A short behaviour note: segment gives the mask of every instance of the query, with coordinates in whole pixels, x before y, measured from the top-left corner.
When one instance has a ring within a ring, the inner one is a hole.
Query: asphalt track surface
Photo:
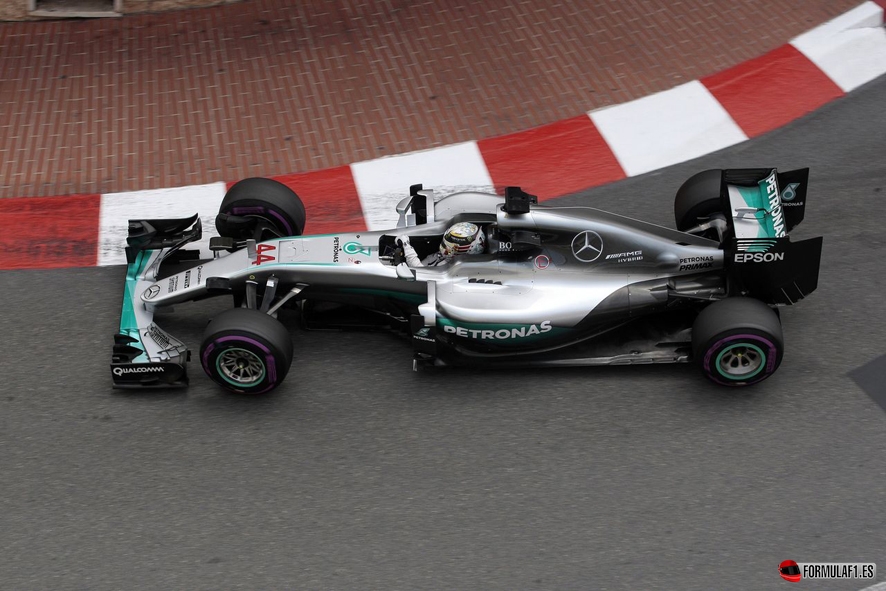
[[[251,399],[221,394],[193,363],[189,391],[124,393],[111,391],[107,365],[119,314],[124,270],[119,267],[45,271],[8,271],[0,274],[3,393],[0,397],[0,587],[7,589],[147,590],[282,589],[488,590],[551,589],[781,589],[776,567],[781,560],[884,563],[886,552],[886,415],[846,374],[885,352],[886,214],[886,79],[881,79],[785,128],[702,159],[565,198],[671,226],[673,193],[683,180],[700,169],[728,166],[812,167],[807,216],[794,238],[825,235],[820,288],[802,304],[782,311],[788,351],[777,375],[752,389],[733,391],[711,385],[691,366],[496,371],[450,370],[412,372],[408,342],[386,333],[296,333],[296,362],[288,380],[273,396]],[[226,299],[181,306],[164,320],[166,328],[196,348],[206,320],[229,305]],[[874,581],[805,581],[803,589],[858,590]]]

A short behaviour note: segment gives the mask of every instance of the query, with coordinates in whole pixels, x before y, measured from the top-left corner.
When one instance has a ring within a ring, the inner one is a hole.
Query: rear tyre
[[[260,394],[268,392],[277,387],[284,380],[292,363],[293,347],[289,333],[281,323],[265,313],[255,310],[243,308],[234,308],[215,317],[206,327],[200,352],[201,364],[207,375],[219,385],[234,392],[248,394]]]
[[[692,333],[693,350],[695,359],[707,377],[718,384],[729,386],[745,386],[757,383],[771,376],[781,363],[784,348],[782,328],[777,314],[763,302],[751,298],[735,297],[721,300],[710,305],[701,312],[694,322]]]
[[[260,241],[276,237],[299,236],[303,233],[306,221],[306,213],[304,205],[296,193],[286,185],[272,179],[258,177],[245,179],[238,182],[229,189],[222,201],[216,221],[216,227],[220,236],[243,240],[253,238]],[[227,216],[252,219],[255,223],[247,227],[227,222]]]
[[[701,172],[689,178],[677,191],[674,204],[676,228],[684,232],[696,226],[710,218],[713,214],[721,213],[720,191],[721,185],[721,169],[714,169]]]

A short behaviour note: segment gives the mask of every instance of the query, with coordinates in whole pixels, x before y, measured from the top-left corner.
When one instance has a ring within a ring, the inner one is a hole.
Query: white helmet
[[[468,222],[461,222],[452,226],[446,231],[440,246],[440,253],[446,256],[465,254],[479,254],[485,252],[486,238],[482,229],[476,224]]]

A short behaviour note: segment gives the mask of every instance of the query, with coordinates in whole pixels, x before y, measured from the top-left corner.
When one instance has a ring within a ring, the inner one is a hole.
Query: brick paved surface
[[[661,2],[653,0],[393,0],[370,2],[355,0],[249,0],[237,5],[104,20],[0,23],[0,197],[96,193],[166,187],[313,170],[474,139],[489,138],[572,117],[598,107],[619,103],[710,75],[774,49],[799,34],[859,4],[861,0],[693,0]]]

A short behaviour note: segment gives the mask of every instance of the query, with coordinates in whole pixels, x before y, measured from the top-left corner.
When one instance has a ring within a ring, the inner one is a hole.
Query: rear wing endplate
[[[819,237],[792,243],[788,237],[778,238],[746,239],[734,238],[726,249],[726,268],[732,284],[732,292],[750,296],[775,305],[790,305],[806,297],[817,288],[823,238]]]

